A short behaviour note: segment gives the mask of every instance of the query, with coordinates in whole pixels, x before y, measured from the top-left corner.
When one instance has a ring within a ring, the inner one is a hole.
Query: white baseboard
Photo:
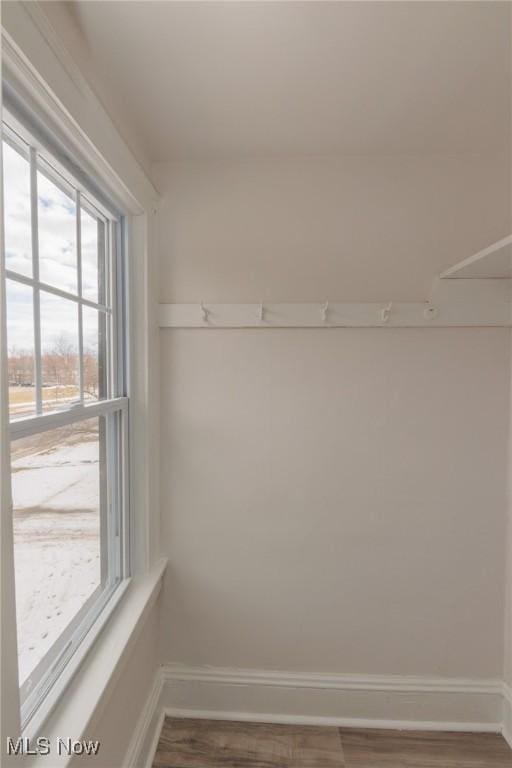
[[[162,706],[169,711],[213,717],[266,720],[271,722],[374,726],[379,727],[422,728],[468,730],[499,730],[501,726],[503,693],[501,681],[368,675],[309,674],[255,670],[168,666],[163,668]]]
[[[203,718],[307,725],[449,731],[502,732],[512,746],[507,734],[512,734],[512,693],[501,681],[398,676],[318,674],[168,665],[160,668],[133,740],[125,768],[150,768],[154,755],[164,716]],[[507,706],[510,714],[508,720],[505,715]]]
[[[334,727],[380,729],[440,731],[448,731],[493,733],[500,732],[500,724],[486,723],[468,723],[454,722],[397,720],[312,716],[288,715],[284,714],[250,713],[172,708],[166,708],[162,711],[166,717],[220,720],[291,725],[310,725],[326,727]]]

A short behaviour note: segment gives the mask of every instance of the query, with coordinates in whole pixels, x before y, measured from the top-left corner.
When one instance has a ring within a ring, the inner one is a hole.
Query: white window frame
[[[108,424],[108,470],[110,478],[115,480],[109,489],[108,508],[110,550],[107,557],[112,578],[87,609],[80,612],[61,636],[61,647],[52,646],[48,667],[29,693],[20,697],[20,719],[22,732],[27,735],[35,734],[56,704],[75,671],[128,585],[130,576],[129,444],[127,353],[126,339],[127,289],[127,272],[124,254],[124,219],[116,208],[81,174],[76,172],[77,166],[67,157],[63,157],[44,131],[44,126],[18,117],[15,110],[7,112],[4,105],[3,119],[9,127],[4,136],[10,144],[17,145],[25,156],[24,142],[30,146],[28,158],[31,170],[32,243],[33,271],[32,278],[5,268],[5,278],[31,287],[34,293],[35,319],[34,357],[36,392],[36,414],[10,421],[10,437],[11,441],[95,417],[104,417]],[[73,294],[40,281],[38,269],[37,216],[37,196],[36,175],[39,161],[44,163],[47,175],[55,174],[55,179],[73,187],[77,207],[77,293]],[[79,357],[79,399],[65,410],[42,412],[42,393],[39,296],[41,290],[72,301],[78,305]],[[112,255],[107,282],[110,292],[103,305],[82,296],[80,238],[80,202],[89,201],[104,222],[108,252]],[[90,403],[84,400],[83,377],[82,309],[86,305],[111,316],[108,347],[112,353],[107,364],[109,384],[108,398]]]

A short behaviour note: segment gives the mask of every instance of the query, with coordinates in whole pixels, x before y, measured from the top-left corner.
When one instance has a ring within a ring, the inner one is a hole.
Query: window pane
[[[3,145],[4,210],[4,232],[5,264],[6,268],[28,276],[32,276],[31,215],[30,190],[30,163],[4,140]]]
[[[100,192],[96,200],[94,186],[82,194],[81,178],[85,179],[78,159],[54,156],[49,146],[39,152],[39,142],[31,138],[21,141],[16,134],[21,116],[11,126],[9,112],[4,112],[3,179],[4,217],[0,211],[1,253],[10,276],[2,275],[7,307],[9,401],[10,419],[29,418],[10,425],[14,569],[16,596],[16,626],[20,688],[20,724],[24,733],[41,706],[54,706],[59,696],[62,671],[88,638],[92,643],[91,630],[129,571],[129,539],[127,443],[128,407],[99,402],[112,394],[111,376],[124,368],[124,286],[115,267],[123,257],[123,239],[109,236],[118,231]],[[20,133],[29,138],[33,128],[27,123]],[[89,409],[80,407],[85,397]]]
[[[84,398],[96,400],[108,397],[106,383],[107,379],[106,360],[106,327],[107,317],[105,313],[83,305],[83,354]]]
[[[25,681],[102,582],[101,553],[101,519],[106,511],[105,425],[102,417],[77,423],[12,442],[12,478],[16,599],[20,685]]]
[[[8,279],[6,285],[7,317],[8,367],[9,389],[9,410],[11,419],[32,414],[35,409],[34,352],[33,306],[33,288]]]
[[[79,399],[78,325],[78,303],[40,291],[41,317],[42,385],[43,410],[51,410],[66,408]]]
[[[76,224],[76,209],[75,200],[60,189],[42,173],[37,173],[38,194],[39,271],[41,281],[75,294],[77,290]]]
[[[105,249],[104,234],[105,226],[103,222],[95,218],[82,208],[81,213],[81,249],[82,271],[82,295],[89,300],[99,303],[105,303],[104,294],[105,272]]]

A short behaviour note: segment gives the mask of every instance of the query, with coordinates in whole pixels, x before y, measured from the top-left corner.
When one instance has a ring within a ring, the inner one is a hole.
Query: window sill
[[[117,681],[124,661],[133,646],[160,591],[167,561],[161,558],[148,573],[134,578],[128,583],[122,600],[120,599],[108,621],[79,665],[56,707],[37,729],[37,733],[24,734],[34,738],[40,735],[48,738],[52,747],[52,757],[51,768],[65,768],[73,758],[64,754],[58,755],[53,748],[59,738],[81,739],[95,724],[100,714],[102,701],[107,697]],[[49,768],[48,757],[42,756],[29,757],[23,764],[27,767],[38,766]]]

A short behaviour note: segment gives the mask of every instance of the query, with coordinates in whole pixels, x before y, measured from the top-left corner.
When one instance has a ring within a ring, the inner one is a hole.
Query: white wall
[[[507,509],[506,532],[506,560],[505,583],[505,611],[503,676],[505,697],[503,711],[504,730],[508,741],[512,746],[512,386],[509,395],[509,436],[507,456],[507,467],[508,471],[507,484]]]
[[[97,66],[94,54],[90,49],[87,40],[81,32],[77,17],[77,8],[71,3],[65,3],[60,0],[43,0],[40,4],[42,12],[46,15],[57,34],[72,54],[75,62],[101,102],[103,108],[113,121],[125,144],[134,155],[137,161],[149,175],[150,163],[148,149],[144,142],[134,129],[133,125],[127,114],[121,97],[118,91],[110,82],[110,74],[108,70]]]
[[[504,734],[512,747],[512,386],[510,390],[509,415],[509,435],[507,459],[507,524],[506,547],[506,575],[505,598],[505,632],[503,673],[505,697],[503,711]],[[509,174],[512,179],[512,155],[508,162]],[[512,17],[509,22],[509,35],[512,40]],[[510,221],[512,230],[512,204],[510,210]],[[512,148],[512,127],[511,125],[510,144]],[[511,371],[511,385],[512,383],[512,369]]]
[[[205,302],[366,301],[421,301],[427,299],[432,279],[444,269],[510,233],[510,158],[496,152],[483,155],[365,156],[242,159],[228,162],[162,164],[155,167],[154,178],[164,199],[160,214],[161,300],[175,302]]]
[[[507,431],[508,331],[501,329],[342,330],[293,331],[164,331],[162,338],[163,543],[170,562],[163,612],[165,661],[275,669],[486,677],[500,676],[502,655],[504,559],[505,459]]]
[[[189,664],[288,670],[501,678],[503,650],[505,495],[509,367],[509,331],[505,329],[161,330],[162,547],[170,562],[163,602],[163,661]],[[497,165],[474,158],[391,160],[348,164],[326,160],[248,161],[233,164],[158,166],[155,173],[164,199],[159,215],[162,301],[350,300],[423,299],[437,267],[457,260],[465,249],[506,233],[508,185]],[[488,172],[494,183],[475,188]]]

